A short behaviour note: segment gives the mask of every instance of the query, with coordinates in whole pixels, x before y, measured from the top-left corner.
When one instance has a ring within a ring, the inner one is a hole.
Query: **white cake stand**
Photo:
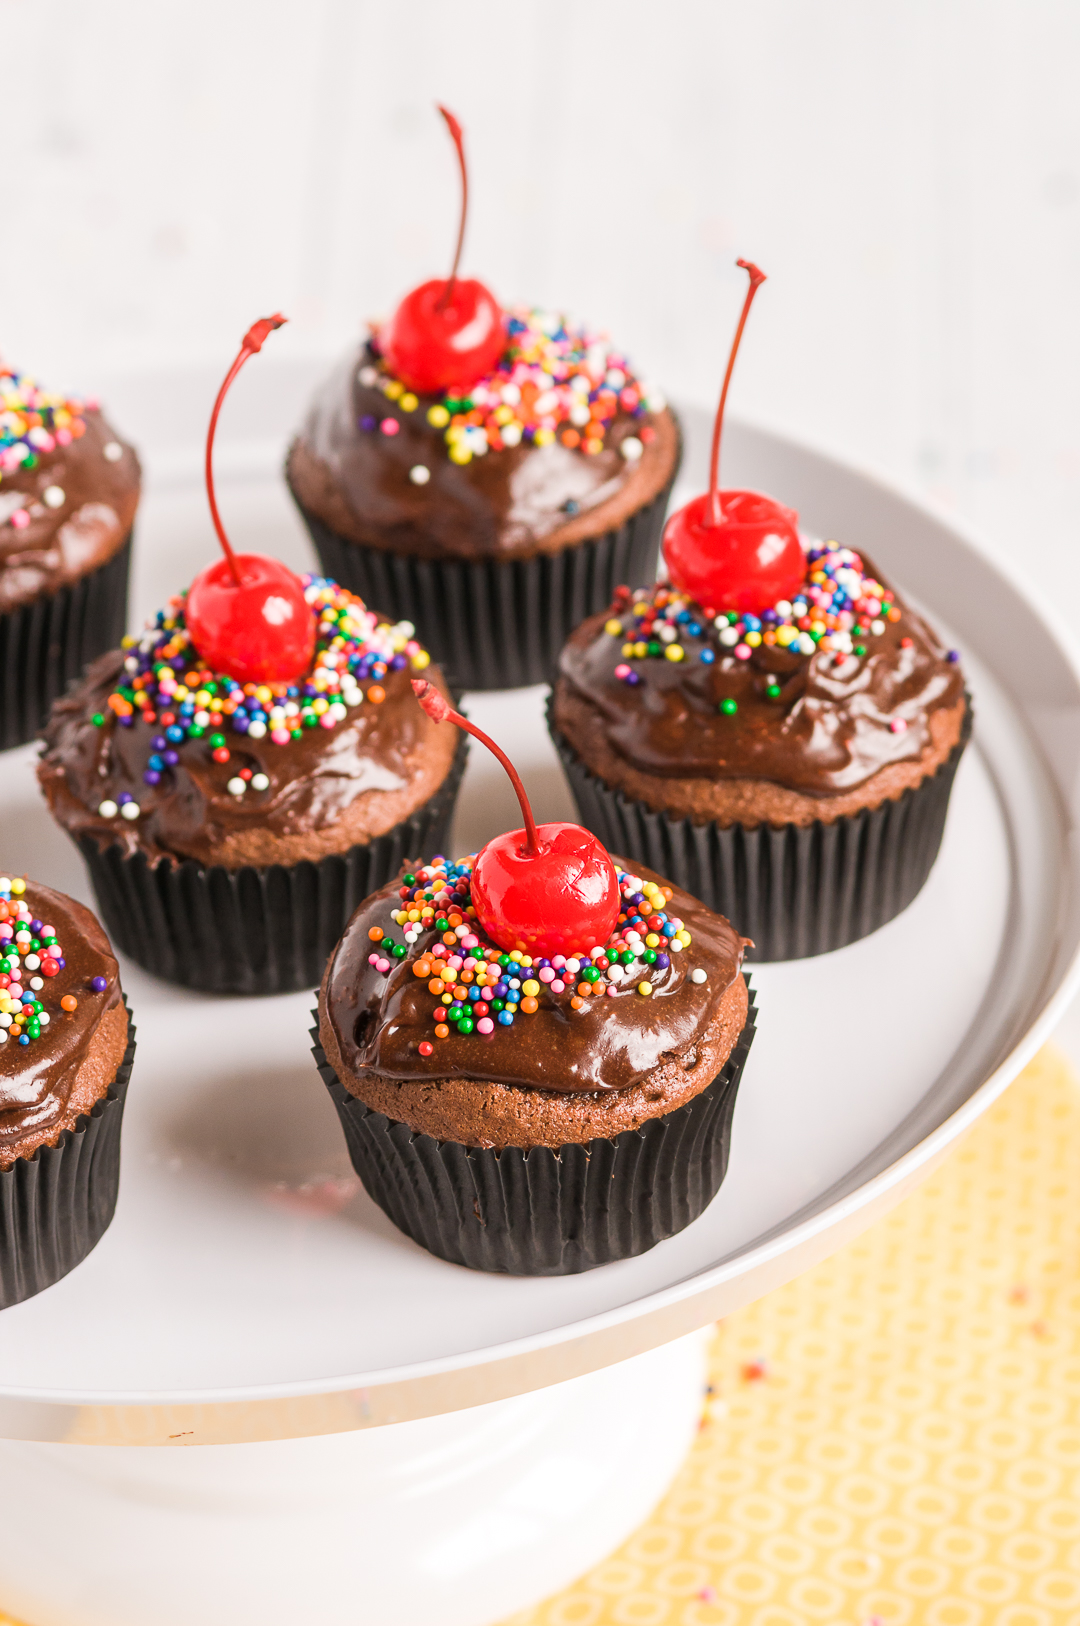
[[[702,1219],[643,1257],[569,1279],[516,1280],[476,1274],[435,1260],[399,1234],[356,1186],[331,1104],[308,1056],[308,995],[239,1002],[184,993],[123,967],[139,1031],[116,1221],[93,1255],[62,1283],[0,1316],[0,1604],[39,1626],[175,1626],[318,1621],[321,1626],[483,1626],[558,1588],[621,1540],[662,1492],[690,1439],[701,1395],[701,1328],[805,1269],[864,1228],[920,1181],[1005,1087],[1052,1027],[1075,988],[1080,905],[1073,831],[1080,735],[1080,675],[1062,639],[1020,588],[954,527],[878,483],[777,437],[732,426],[726,480],[773,491],[798,508],[808,529],[866,549],[957,641],[975,699],[976,735],[957,778],[942,854],[926,888],[902,916],[867,941],[818,960],[755,969],[761,1024],[736,1107],[730,1174]],[[208,554],[212,542],[197,484],[151,490],[141,523],[135,611],[149,611]],[[3,759],[4,862],[87,898],[78,855],[42,812],[27,750]],[[513,749],[542,818],[568,813],[568,796],[543,726],[543,690],[470,697],[471,714]],[[275,477],[236,481],[221,494],[238,543],[307,563],[306,545]],[[516,816],[499,769],[474,752],[463,791],[455,845],[468,851]],[[690,414],[689,484],[703,485],[702,424]]]

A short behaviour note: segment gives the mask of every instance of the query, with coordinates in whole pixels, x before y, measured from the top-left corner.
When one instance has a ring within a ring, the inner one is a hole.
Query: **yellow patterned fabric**
[[[1080,1626],[1080,1091],[1063,1055],[1048,1046],[934,1176],[864,1237],[815,1270],[721,1323],[712,1352],[712,1388],[699,1439],[673,1487],[645,1527],[578,1583],[504,1626],[906,1626]]]
[[[1080,1093],[1063,1055],[1048,1046],[932,1178],[853,1246],[721,1324],[712,1351],[712,1393],[697,1445],[656,1514],[620,1550],[563,1593],[514,1617],[506,1626],[914,1626],[1080,1626]]]

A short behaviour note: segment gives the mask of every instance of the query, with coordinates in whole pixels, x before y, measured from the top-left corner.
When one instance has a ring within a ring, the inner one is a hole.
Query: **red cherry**
[[[697,497],[675,513],[665,527],[663,542],[664,555],[672,580],[698,602],[714,608],[714,612],[733,611],[757,615],[782,600],[791,598],[804,586],[807,561],[798,537],[797,514],[764,495],[749,491],[722,491],[723,522],[718,526],[709,522],[710,493]]]
[[[185,605],[185,622],[193,644],[206,665],[241,682],[292,682],[310,667],[315,648],[316,620],[299,578],[280,561],[260,554],[235,555],[224,530],[216,502],[212,465],[213,446],[219,412],[229,388],[248,357],[259,352],[268,335],[287,320],[277,314],[252,324],[218,393],[211,416],[206,445],[205,474],[211,517],[225,556],[202,571],[190,586]]]
[[[478,922],[490,939],[506,952],[519,950],[535,958],[586,953],[610,940],[621,908],[616,870],[605,848],[589,830],[563,820],[537,826],[520,777],[503,751],[486,734],[450,707],[438,690],[425,680],[412,680],[421,707],[436,721],[450,721],[469,732],[493,752],[509,774],[523,812],[525,827],[493,838],[477,855],[472,874],[471,895]]]
[[[457,274],[463,245],[468,203],[468,180],[461,126],[453,114],[440,105],[439,110],[446,122],[457,152],[462,179],[461,208],[457,243],[450,279],[428,281],[407,294],[379,334],[379,346],[392,374],[407,387],[421,394],[440,394],[452,390],[465,391],[493,370],[506,346],[506,335],[502,310],[491,292],[477,280],[458,281]]]
[[[291,682],[309,669],[313,658],[316,632],[315,617],[304,596],[303,584],[283,563],[263,554],[234,555],[242,579],[238,587],[227,559],[216,560],[194,579],[185,602],[185,621],[195,648],[210,670],[227,674],[242,683]]]
[[[758,614],[783,599],[792,598],[805,582],[806,560],[798,537],[798,514],[763,494],[739,490],[719,490],[719,455],[725,406],[733,370],[752,300],[766,275],[751,263],[740,259],[737,264],[748,272],[750,282],[730,352],[714,426],[708,492],[674,513],[664,527],[663,552],[672,582],[711,610]]]
[[[501,308],[489,290],[477,280],[446,281],[434,279],[408,292],[380,334],[379,344],[391,373],[409,388],[421,394],[440,394],[456,390],[464,391],[493,371],[507,343]]]

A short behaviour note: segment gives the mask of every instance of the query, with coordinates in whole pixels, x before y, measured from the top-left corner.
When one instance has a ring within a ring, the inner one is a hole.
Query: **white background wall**
[[[1073,0],[626,0],[301,0],[0,0],[5,185],[0,238],[0,345],[9,358],[54,384],[110,391],[130,433],[155,449],[172,433],[132,384],[167,369],[185,422],[200,434],[209,386],[251,318],[278,305],[293,317],[273,353],[304,376],[417,279],[446,272],[457,208],[454,160],[431,103],[444,98],[467,126],[475,199],[465,260],[504,298],[555,302],[604,324],[675,398],[712,400],[743,285],[733,259],[749,255],[769,272],[738,371],[734,407],[915,485],[964,514],[1054,593],[1080,591],[1076,514],[1080,498],[1080,96],[1080,9]]]

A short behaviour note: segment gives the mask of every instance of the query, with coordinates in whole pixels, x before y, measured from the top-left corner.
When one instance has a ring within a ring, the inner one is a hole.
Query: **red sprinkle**
[[[429,1041],[424,1041],[419,1044],[418,1049],[420,1055],[426,1057],[433,1054],[434,1047]]]

